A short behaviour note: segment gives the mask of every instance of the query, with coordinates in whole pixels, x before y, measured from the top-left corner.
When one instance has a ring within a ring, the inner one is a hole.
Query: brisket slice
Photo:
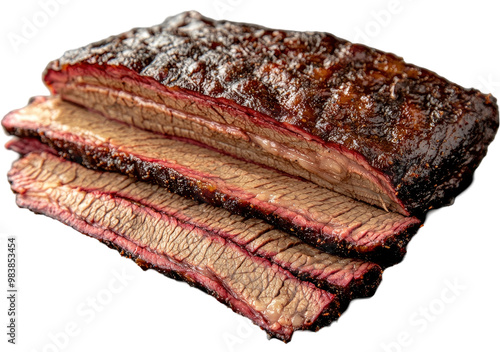
[[[37,98],[27,107],[10,113],[1,122],[7,132],[20,137],[34,137],[51,146],[62,156],[91,168],[98,168],[109,171],[119,171],[163,186],[174,192],[225,208],[240,215],[260,217],[311,244],[328,252],[350,257],[357,257],[386,266],[400,261],[404,256],[407,243],[420,224],[418,219],[382,210],[321,187],[311,182],[224,155],[212,150],[148,132],[98,116],[70,103],[64,102],[57,98]]]
[[[163,187],[142,183],[134,183],[133,179],[113,173],[107,174],[108,184],[101,184],[98,180],[103,177],[98,173],[81,173],[86,175],[85,185],[100,184],[99,191],[108,194],[113,194],[136,203],[145,205],[155,210],[196,226],[236,244],[252,254],[266,259],[293,273],[299,279],[312,282],[318,287],[336,294],[346,306],[351,299],[371,296],[374,294],[381,280],[382,269],[377,264],[354,259],[340,257],[325,253],[304,243],[299,239],[276,229],[261,220],[233,215],[223,209],[189,199],[167,192]],[[41,151],[57,154],[54,150],[35,139],[24,138],[11,140],[6,147],[24,155],[28,153]],[[72,187],[81,186],[80,180],[65,184]],[[127,188],[123,185],[132,185]]]
[[[49,154],[30,153],[15,163],[9,173],[9,178],[19,206],[52,217],[84,233],[109,244],[132,257],[143,267],[150,267],[201,288],[266,330],[272,336],[288,342],[295,330],[316,330],[339,317],[340,306],[336,295],[317,288],[313,284],[299,280],[288,271],[260,257],[253,255],[244,249],[209,230],[184,221],[176,216],[151,207],[149,202],[167,206],[181,200],[177,198],[172,201],[164,190],[120,175],[96,172]],[[126,193],[149,193],[145,201],[141,203],[113,192],[111,188],[118,188]]]
[[[455,196],[470,183],[474,169],[478,166],[498,128],[498,110],[495,98],[473,89],[465,89],[425,69],[406,63],[398,56],[346,41],[326,33],[275,30],[254,25],[211,20],[195,12],[186,12],[170,18],[160,25],[132,30],[66,53],[47,67],[43,80],[53,93],[105,115],[148,130],[192,139],[241,158],[264,164],[307,179],[341,193],[405,215],[425,213],[428,209],[452,202]]]

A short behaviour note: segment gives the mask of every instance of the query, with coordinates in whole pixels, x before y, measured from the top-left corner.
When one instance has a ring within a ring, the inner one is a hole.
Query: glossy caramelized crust
[[[473,170],[478,166],[498,128],[498,111],[495,98],[473,89],[465,89],[425,69],[406,63],[397,56],[343,40],[327,33],[274,30],[254,25],[211,20],[195,12],[187,12],[168,18],[162,25],[136,29],[66,53],[62,58],[49,64],[45,74],[46,83],[54,93],[64,93],[65,85],[85,83],[84,75],[121,78],[142,86],[203,99],[224,108],[236,109],[251,117],[256,125],[263,122],[293,133],[298,140],[319,144],[322,148],[339,151],[355,163],[368,164],[365,174],[377,175],[388,186],[376,192],[391,193],[395,205],[391,208],[404,214],[425,212],[429,208],[448,203],[470,182]],[[141,88],[127,89],[136,96]],[[101,85],[107,84],[98,78]]]

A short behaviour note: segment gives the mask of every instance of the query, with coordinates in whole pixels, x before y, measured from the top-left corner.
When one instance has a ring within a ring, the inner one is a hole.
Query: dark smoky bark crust
[[[401,211],[421,215],[431,208],[450,203],[459,192],[469,184],[474,170],[484,156],[498,128],[498,109],[495,98],[473,89],[465,89],[428,70],[406,63],[395,55],[344,40],[327,33],[276,30],[254,25],[212,20],[194,12],[186,12],[167,19],[163,24],[147,28],[138,28],[66,53],[47,67],[44,78],[52,92],[64,94],[69,89],[84,89],[85,76],[92,76],[96,85],[106,87],[106,79],[133,83],[137,88],[113,87],[139,97],[149,90],[155,93],[173,92],[179,96],[201,99],[221,110],[235,109],[248,115],[258,123],[265,120],[296,134],[298,139],[306,139],[365,161],[373,168],[373,174],[378,173],[389,179],[393,194],[405,208]]]

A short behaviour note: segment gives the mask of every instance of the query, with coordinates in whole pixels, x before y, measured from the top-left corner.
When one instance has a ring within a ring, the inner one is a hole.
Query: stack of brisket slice
[[[193,11],[168,18],[162,25],[135,29],[70,52],[48,65],[43,77],[53,96],[33,98],[27,107],[9,113],[1,122],[6,132],[17,137],[6,146],[24,156],[13,164],[9,178],[19,206],[48,215],[115,248],[141,265],[201,288],[266,330],[269,335],[288,342],[296,329],[315,330],[338,318],[353,298],[372,296],[381,280],[382,269],[399,262],[429,209],[450,203],[469,184],[498,128],[498,109],[494,97],[452,83],[427,70],[406,63],[398,57],[323,33],[282,31],[257,26],[208,19]]]

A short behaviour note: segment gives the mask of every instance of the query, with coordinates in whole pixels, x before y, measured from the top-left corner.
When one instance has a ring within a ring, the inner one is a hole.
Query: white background
[[[137,351],[203,350],[216,351],[310,351],[498,351],[498,321],[500,314],[498,252],[500,247],[499,208],[500,141],[496,139],[476,173],[473,185],[457,199],[454,205],[431,213],[424,226],[410,243],[407,258],[400,264],[385,271],[381,286],[373,298],[355,301],[337,323],[316,333],[296,332],[290,344],[266,339],[265,333],[202,292],[152,272],[146,272],[101,244],[51,219],[17,208],[5,175],[16,154],[0,149],[0,232],[4,234],[0,240],[0,351],[81,351],[104,350]],[[427,1],[423,0],[337,1],[252,1],[248,0],[168,1],[74,1],[44,9],[43,1],[24,0],[16,2],[4,0],[0,6],[1,46],[0,115],[23,106],[31,95],[48,94],[41,81],[41,74],[46,64],[66,51],[135,27],[157,24],[166,17],[188,9],[196,9],[206,16],[256,23],[276,28],[326,31],[350,40],[365,43],[401,56],[407,61],[428,68],[465,87],[474,87],[500,97],[499,4],[494,1]],[[18,244],[18,337],[16,347],[7,343],[6,244],[5,235],[16,236]],[[97,297],[97,308],[92,309],[87,303]],[[122,281],[115,281],[116,272],[123,276]],[[2,134],[0,142],[4,143],[9,139]],[[27,22],[36,26],[29,31]],[[67,334],[68,323],[73,336]]]

